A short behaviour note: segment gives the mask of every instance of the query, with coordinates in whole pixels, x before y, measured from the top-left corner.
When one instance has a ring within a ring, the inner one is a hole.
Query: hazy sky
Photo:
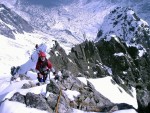
[[[72,1],[75,1],[73,0],[19,0],[24,4],[34,5],[32,4],[37,5],[42,5],[46,7],[53,7],[57,6],[70,4]]]

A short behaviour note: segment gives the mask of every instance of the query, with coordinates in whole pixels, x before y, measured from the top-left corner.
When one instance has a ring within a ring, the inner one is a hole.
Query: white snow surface
[[[94,79],[88,79],[95,87],[95,89],[101,93],[101,94],[110,99],[111,102],[118,103],[127,103],[134,106],[136,108],[138,107],[136,97],[136,93],[135,88],[132,88],[132,91],[133,97],[127,94],[123,88],[122,88],[117,84],[113,84],[112,81],[112,77],[108,76],[109,77]],[[79,76],[79,80],[83,81],[86,84],[87,79],[80,77]]]

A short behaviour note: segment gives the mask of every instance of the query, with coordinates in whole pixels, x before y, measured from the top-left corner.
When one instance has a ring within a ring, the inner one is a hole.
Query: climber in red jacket
[[[52,66],[52,63],[46,58],[46,54],[44,52],[40,51],[39,53],[39,57],[36,65],[37,74],[38,78],[37,76],[39,82],[45,82],[49,73],[50,73],[51,70],[55,76],[56,74],[55,70]]]

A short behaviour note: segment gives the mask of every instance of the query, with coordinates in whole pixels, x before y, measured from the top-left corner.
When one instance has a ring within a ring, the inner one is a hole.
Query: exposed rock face
[[[149,102],[150,102],[149,96],[149,91],[150,70],[149,72],[150,66],[150,31],[149,26],[146,22],[139,18],[131,8],[123,8],[119,7],[115,9],[106,17],[104,22],[97,36],[97,40],[99,40],[98,44],[96,45],[100,46],[98,48],[102,54],[100,54],[101,56],[102,62],[106,65],[111,67],[114,75],[116,79],[116,75],[117,76],[125,81],[126,84],[132,84],[132,86],[136,87],[137,91],[137,96],[139,107],[140,112],[146,112],[145,109]],[[122,46],[113,46],[113,41],[112,37],[117,37],[119,38],[119,42],[122,42],[118,45],[124,45]],[[123,56],[117,56],[115,54],[115,58],[110,55],[121,52]],[[109,57],[105,58],[108,54],[112,58],[109,63]],[[105,26],[109,26],[108,30]],[[116,47],[113,51],[111,49],[115,47]],[[120,49],[118,52],[118,48]],[[124,79],[123,78],[124,75]]]
[[[16,92],[10,100],[11,101],[16,101],[20,102],[24,104],[27,103],[25,101],[25,97],[18,92]]]
[[[17,92],[17,94],[16,92],[10,100],[11,101],[16,101],[20,102],[24,104],[26,104],[26,106],[28,106],[32,108],[35,108],[48,111],[51,113],[53,113],[52,109],[51,109],[47,103],[47,102],[44,96],[43,96],[39,94],[39,95],[31,93],[27,93],[25,96],[20,94],[20,93]]]
[[[86,41],[79,45],[76,45],[68,56],[66,54],[65,59],[66,59],[68,63],[64,64],[66,65],[64,66],[60,64],[63,68],[68,70],[67,64],[72,64],[73,70],[71,69],[69,70],[76,74],[75,76],[84,76],[88,77],[93,78],[108,76],[108,75],[113,77],[114,81],[121,86],[132,96],[132,92],[131,88],[132,86],[136,88],[137,90],[137,97],[139,104],[139,109],[141,109],[141,107],[143,111],[150,101],[148,97],[149,97],[149,89],[147,91],[147,88],[149,88],[149,68],[149,62],[150,62],[148,58],[149,57],[149,53],[144,52],[146,48],[142,47],[139,45],[141,44],[136,44],[138,46],[133,46],[134,44],[129,46],[125,41],[122,41],[119,37],[113,36],[107,36],[103,38],[98,42],[96,43]],[[55,59],[59,62],[64,62],[66,62],[61,59],[62,60]],[[143,51],[144,53],[143,55],[139,55],[140,51]],[[64,86],[68,88],[66,83]],[[56,64],[59,68],[59,63]],[[62,58],[61,54],[59,57]],[[84,98],[84,99],[89,100],[91,99],[88,99]],[[66,77],[70,75],[66,74],[67,75]],[[55,61],[54,63],[53,61],[54,65],[55,65]],[[57,55],[56,58],[58,57]]]
[[[137,91],[137,98],[141,104],[142,105],[148,106],[148,104],[150,100],[148,99],[149,95],[149,91],[147,89],[149,81],[149,59],[148,59],[144,56],[148,53],[144,53],[146,54],[142,56],[139,56],[138,52],[140,51],[137,47],[131,46],[128,47],[126,43],[122,43],[122,41],[116,41],[114,40],[118,38],[116,37],[111,37],[113,38],[109,41],[104,41],[105,39],[100,40],[97,44],[99,50],[101,54],[100,55],[103,62],[106,65],[112,69],[113,77],[116,83],[121,85],[129,94],[131,94],[130,91],[129,92],[131,86],[132,86],[136,87]],[[122,79],[125,82],[123,83],[122,84]],[[146,94],[143,92],[147,92]],[[140,64],[140,65],[138,64],[139,62]],[[144,98],[141,97],[145,96],[144,97]],[[129,52],[132,51],[134,52]],[[118,48],[117,46],[118,44]],[[107,59],[106,57],[107,55]],[[143,102],[144,100],[144,104]],[[119,49],[116,49],[117,48]],[[146,88],[146,91],[145,89]]]
[[[56,69],[61,70],[65,69],[71,71],[76,76],[83,76],[95,78],[98,77],[102,77],[106,76],[110,74],[108,71],[108,67],[102,64],[101,58],[100,58],[98,50],[94,43],[95,42],[91,42],[85,41],[83,43],[72,48],[71,53],[68,55],[66,55],[66,54],[62,47],[61,48],[57,41],[56,43],[50,52],[51,57],[50,59],[56,68]],[[54,54],[57,52],[58,55]]]
[[[62,77],[59,82],[52,79],[48,85],[47,83],[46,90],[48,95],[46,96],[39,94],[28,93],[25,95],[23,95],[17,92],[13,95],[11,99],[8,100],[13,101],[15,101],[20,102],[24,104],[28,107],[36,108],[41,110],[45,110],[51,113],[57,112],[56,111],[56,107],[58,104],[58,113],[71,113],[73,108],[91,112],[95,111],[96,112],[110,112],[119,110],[124,109],[134,109],[133,107],[127,104],[123,103],[119,104],[115,104],[111,102],[101,94],[97,91],[95,89],[93,85],[88,81],[87,80],[87,85],[83,84],[80,80],[68,71],[66,70],[64,70],[63,74],[62,72]],[[78,92],[79,94],[78,96],[74,97],[74,99],[69,98],[66,94],[66,92],[67,90],[74,91]],[[70,76],[66,76],[67,73]]]
[[[48,105],[47,104],[46,100],[44,99],[42,95],[38,95],[30,93],[27,93],[26,96],[26,105],[32,107],[37,108],[42,110],[46,110],[50,112],[52,111]]]
[[[56,57],[57,61],[57,67],[59,66],[58,62],[62,62],[66,65],[61,65],[63,69],[68,69],[77,76],[83,76],[95,78],[100,77],[108,76],[112,76],[115,82],[121,86],[132,96],[132,92],[131,87],[135,87],[137,91],[137,98],[139,106],[139,112],[145,111],[149,105],[150,101],[149,97],[150,85],[149,83],[150,79],[150,32],[149,25],[137,16],[131,8],[122,8],[118,7],[111,12],[105,19],[103,25],[100,29],[97,39],[97,43],[86,41],[81,44],[77,45],[73,47],[69,55],[65,55],[65,60],[59,60],[58,61],[58,56]],[[59,58],[62,58],[61,54],[59,52]],[[56,45],[53,46],[56,47]],[[54,63],[55,66],[55,62]]]
[[[26,21],[20,16],[14,12],[12,11],[4,5],[2,4],[0,4],[0,21],[1,19],[0,26],[0,34],[1,34],[7,37],[15,39],[15,37],[14,33],[21,33],[28,32],[32,32],[33,30],[32,26],[28,24],[28,22]]]

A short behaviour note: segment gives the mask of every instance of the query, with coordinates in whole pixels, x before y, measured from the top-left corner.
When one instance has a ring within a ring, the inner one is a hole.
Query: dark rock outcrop
[[[26,105],[32,107],[43,110],[48,110],[46,111],[52,112],[52,110],[48,105],[46,99],[41,95],[40,94],[38,95],[31,93],[27,93],[26,96]]]
[[[25,104],[26,103],[25,100],[25,96],[20,94],[21,93],[17,92],[10,98],[10,101],[15,101]]]
[[[144,88],[149,88],[149,73],[149,53],[144,52],[144,47],[139,48],[139,46],[127,45],[127,43],[119,38],[120,37],[112,36],[106,36],[96,43],[86,41],[81,44],[74,47],[73,46],[71,53],[67,56],[66,54],[65,57],[66,61],[64,66],[60,64],[62,67],[62,69],[64,69],[68,70],[68,64],[72,64],[73,69],[69,68],[71,72],[75,74],[74,76],[85,76],[88,78],[98,78],[106,76],[112,76],[113,80],[119,85],[128,93],[132,96],[132,87],[135,87],[137,90],[137,98],[139,102],[139,107],[140,105],[140,101],[142,106],[143,101],[148,104],[144,104],[145,107],[140,106],[144,109],[147,105],[148,107],[149,99],[145,99],[141,100],[141,99],[144,95],[138,91],[143,92],[145,91]],[[54,66],[59,67],[59,63],[55,64],[55,62],[53,62]],[[60,60],[56,58],[57,62],[64,62],[62,59]],[[143,55],[139,55],[140,51],[143,51]],[[69,88],[67,84],[64,85],[64,90],[66,87]],[[65,79],[70,75],[66,73],[66,77]],[[147,94],[148,97],[149,95],[148,90],[146,90]],[[54,61],[55,56],[54,58],[52,55],[52,61]],[[59,57],[62,58],[61,54]],[[88,101],[89,99],[84,98]]]
[[[46,87],[47,96],[45,96],[41,94],[36,94],[30,93],[30,92],[25,95],[23,95],[18,92],[15,93],[10,100],[11,101],[15,101],[20,102],[24,104],[28,107],[35,108],[42,110],[49,111],[47,112],[53,113],[56,111],[56,107],[58,104],[58,112],[61,113],[72,113],[70,112],[74,109],[71,108],[79,109],[84,111],[93,112],[111,112],[124,109],[134,109],[132,106],[124,103],[119,104],[115,104],[113,103],[104,96],[97,91],[96,90],[91,82],[87,81],[87,85],[84,84],[77,78],[72,74],[66,70],[64,70],[63,74],[62,72],[62,78],[57,82],[52,79],[49,84],[48,83]],[[66,94],[67,89],[68,90],[75,91],[79,92],[79,95],[75,97],[74,98],[73,100],[69,98]],[[66,72],[69,76],[66,77],[66,76]],[[63,78],[64,77],[65,75],[65,78]]]
[[[0,4],[0,9],[1,7],[0,14],[0,21],[1,19],[0,26],[0,34],[1,34],[9,38],[15,39],[15,35],[13,34],[17,33],[32,32],[33,30],[32,26],[28,24],[29,23],[20,16],[14,12],[10,9],[5,6],[6,5]]]
[[[77,45],[74,47],[72,49],[69,55],[66,55],[66,54],[62,47],[56,42],[54,46],[51,50],[50,53],[51,57],[50,59],[56,68],[56,69],[61,70],[65,69],[70,71],[70,72],[74,73],[75,76],[83,76],[95,78],[98,77],[103,77],[111,74],[108,71],[108,67],[104,66],[99,55],[98,49],[97,48],[93,42],[86,41],[81,44]],[[56,50],[58,55],[54,54],[56,53]]]
[[[105,54],[100,54],[101,56],[102,62],[106,65],[111,67],[113,72],[113,76],[118,79],[114,81],[117,81],[120,85],[120,78],[125,81],[125,85],[122,86],[128,90],[130,85],[135,87],[137,90],[137,99],[139,107],[140,112],[147,112],[144,110],[146,110],[149,104],[150,99],[149,98],[149,91],[150,70],[149,72],[150,66],[150,29],[148,23],[147,23],[138,17],[138,15],[130,8],[125,8],[117,7],[106,17],[104,22],[97,35],[97,40],[99,40],[98,44],[100,52],[104,53]],[[119,38],[119,40],[123,46],[118,47],[117,46],[113,46],[112,38],[109,37],[114,37],[114,36]],[[124,56],[116,56],[115,54],[115,58],[109,55],[113,55],[113,51],[114,52],[118,53],[120,52],[124,53],[122,55]],[[120,48],[124,47],[124,50],[117,51],[118,49],[122,49]],[[109,26],[109,28],[107,29],[103,29],[107,27],[105,26]],[[105,57],[108,56],[112,58],[112,59],[108,58]],[[117,49],[116,48],[112,50],[113,47],[117,47]]]

